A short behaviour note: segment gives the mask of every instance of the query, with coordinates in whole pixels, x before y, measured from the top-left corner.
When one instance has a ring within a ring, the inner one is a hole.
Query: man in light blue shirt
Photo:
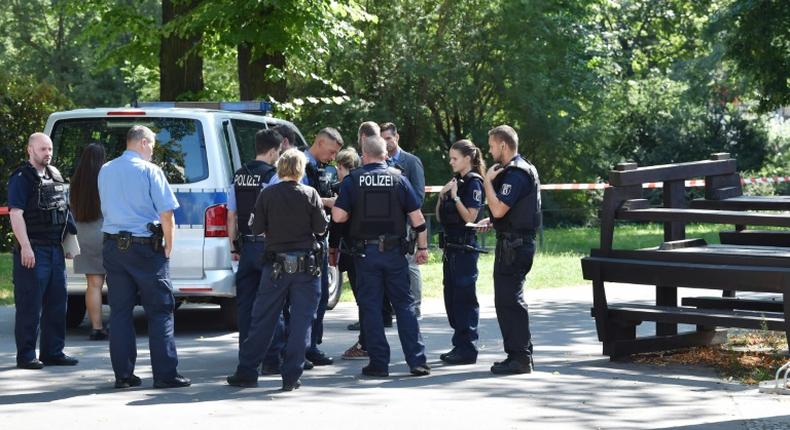
[[[179,205],[161,169],[151,162],[156,136],[148,127],[134,125],[127,134],[127,149],[121,156],[105,164],[100,171],[98,181],[102,212],[104,220],[102,229],[104,233],[103,260],[107,274],[108,300],[111,308],[110,323],[110,348],[111,360],[116,379],[114,388],[127,388],[141,385],[141,379],[133,374],[137,355],[133,311],[139,295],[148,319],[149,343],[155,388],[172,388],[189,386],[191,381],[177,373],[178,362],[174,337],[174,300],[169,273],[169,260],[174,238],[174,211]]]

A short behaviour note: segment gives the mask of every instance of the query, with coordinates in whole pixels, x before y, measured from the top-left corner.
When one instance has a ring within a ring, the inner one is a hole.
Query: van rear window
[[[160,166],[171,184],[181,184],[197,182],[208,177],[208,166],[204,134],[201,124],[198,120],[177,118],[135,117],[121,118],[82,118],[62,120],[55,123],[51,135],[54,147],[53,165],[59,168],[64,175],[71,177],[78,163],[83,148],[93,142],[102,143],[106,148],[108,161],[121,155],[126,147],[126,133],[134,125],[145,125],[156,133],[156,144],[152,162]]]

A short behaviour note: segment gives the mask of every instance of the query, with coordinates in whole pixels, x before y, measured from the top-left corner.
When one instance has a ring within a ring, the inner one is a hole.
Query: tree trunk
[[[201,35],[195,34],[184,37],[172,33],[161,38],[160,53],[160,100],[171,101],[187,98],[195,98],[196,94],[202,91],[204,87],[203,76],[203,60],[196,48],[201,40]],[[194,0],[186,3],[180,2],[174,5],[173,0],[162,0],[162,25],[164,26],[180,15],[186,14],[194,8],[198,2]]]
[[[257,58],[253,58],[253,50],[251,45],[247,43],[240,43],[237,48],[238,50],[238,68],[240,100],[248,100],[267,99],[270,97],[277,101],[285,101],[287,95],[286,80],[271,80],[266,78],[266,73],[268,65],[281,69],[285,67],[286,60],[283,51],[277,51],[271,54],[266,54],[262,55]]]

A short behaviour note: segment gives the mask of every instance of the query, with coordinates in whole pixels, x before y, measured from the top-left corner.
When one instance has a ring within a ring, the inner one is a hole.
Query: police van
[[[120,155],[126,148],[126,133],[132,125],[145,125],[156,133],[156,146],[152,161],[162,168],[180,204],[175,212],[176,232],[170,267],[173,291],[178,303],[193,302],[219,304],[223,320],[230,328],[236,325],[235,287],[226,220],[227,193],[233,189],[233,173],[245,162],[255,158],[255,134],[261,129],[284,124],[294,130],[299,148],[308,146],[300,131],[290,122],[260,114],[270,112],[270,105],[264,102],[198,103],[157,103],[138,104],[135,108],[111,108],[81,109],[51,114],[44,130],[51,137],[54,147],[53,163],[65,177],[72,177],[84,147],[91,142],[101,142],[106,148],[108,161]],[[86,312],[84,296],[86,288],[85,276],[73,274],[71,260],[67,260],[68,284],[68,325],[76,328],[83,320]],[[342,277],[335,268],[330,268],[330,309],[339,301]]]

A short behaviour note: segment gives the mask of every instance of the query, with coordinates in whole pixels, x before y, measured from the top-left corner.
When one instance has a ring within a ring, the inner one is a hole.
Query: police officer
[[[67,227],[72,234],[76,234],[76,228],[69,215],[63,177],[57,169],[50,165],[53,151],[52,141],[44,133],[34,133],[29,138],[27,148],[29,160],[13,172],[8,183],[8,200],[12,228],[16,241],[13,251],[13,276],[15,307],[15,336],[17,351],[17,367],[24,369],[40,369],[45,365],[76,365],[78,360],[64,354],[67,300],[64,252],[61,243]],[[36,345],[40,333],[40,355],[36,359]]]
[[[236,275],[236,293],[239,339],[239,346],[243,343],[247,336],[250,324],[251,312],[260,282],[262,267],[262,257],[264,250],[264,236],[252,234],[249,223],[255,202],[262,187],[267,184],[276,173],[274,164],[279,156],[279,150],[283,142],[283,137],[276,131],[269,129],[259,130],[255,137],[256,158],[243,166],[234,173],[234,190],[228,196],[228,230],[231,241],[231,249],[233,261],[240,261]],[[280,372],[280,353],[284,344],[284,323],[280,321],[275,332],[275,340],[263,363],[263,372],[267,374],[275,374]]]
[[[151,362],[155,388],[172,388],[189,386],[191,381],[177,373],[178,362],[174,334],[174,300],[169,273],[169,258],[173,247],[174,229],[174,211],[179,205],[162,170],[151,162],[156,136],[149,128],[137,125],[128,130],[126,151],[119,157],[107,163],[101,168],[98,180],[104,231],[103,260],[107,274],[108,300],[111,308],[110,323],[110,352],[116,388],[126,388],[141,385],[141,379],[134,374],[137,353],[133,314],[138,295],[147,316]]]
[[[513,128],[507,125],[502,125],[489,130],[489,150],[495,162],[487,171],[484,182],[487,202],[497,237],[494,272],[495,307],[504,342],[504,347],[507,357],[504,361],[495,363],[490,370],[495,374],[511,374],[530,373],[533,367],[531,338],[527,306],[523,297],[524,281],[532,266],[535,249],[535,233],[542,221],[539,177],[535,167],[518,154],[518,136]]]
[[[470,222],[477,222],[482,218],[483,194],[483,175],[485,168],[481,152],[470,140],[459,140],[452,145],[449,151],[450,164],[455,175],[441,190],[437,203],[436,212],[443,229],[440,239],[440,247],[444,248],[443,267],[444,302],[449,323],[454,330],[452,341],[453,347],[451,351],[440,355],[440,359],[449,364],[471,364],[476,362],[478,352],[474,343],[478,338],[479,306],[475,291],[478,274],[477,264],[480,250],[478,246],[475,229],[464,226]]]
[[[354,242],[358,289],[365,338],[370,360],[368,365],[361,370],[364,375],[378,377],[389,376],[390,349],[387,342],[381,317],[382,302],[385,291],[393,305],[398,321],[397,327],[406,360],[412,374],[418,376],[428,375],[431,371],[426,362],[424,345],[415,313],[415,301],[410,292],[408,266],[405,256],[408,250],[405,238],[407,213],[412,226],[418,234],[417,263],[425,263],[428,259],[426,226],[417,196],[409,181],[396,170],[388,167],[386,163],[386,143],[380,136],[366,138],[362,146],[364,166],[351,172],[342,183],[332,212],[333,220],[339,223],[350,221],[349,235]]]
[[[318,191],[323,205],[327,211],[331,209],[335,200],[334,193],[331,188],[332,184],[337,179],[337,172],[334,166],[327,164],[333,161],[343,144],[342,136],[335,128],[327,127],[322,129],[316,134],[313,144],[303,152],[308,162],[301,183],[310,186]],[[328,264],[327,252],[322,252],[323,258],[321,270],[321,298],[311,334],[311,345],[306,354],[308,361],[317,366],[333,364],[333,359],[319,349],[318,345],[322,343],[323,331],[323,321],[327,306],[329,293]],[[276,175],[269,184],[279,182],[279,176]],[[324,248],[327,248],[326,237],[320,241]]]
[[[288,149],[278,161],[277,169],[281,182],[267,187],[261,192],[255,205],[253,221],[251,228],[253,234],[265,234],[267,243],[260,286],[253,306],[251,323],[249,335],[240,346],[239,361],[236,372],[227,378],[228,384],[241,387],[257,386],[258,373],[257,368],[272,340],[275,329],[287,296],[291,305],[288,337],[282,368],[282,390],[289,391],[299,388],[304,365],[306,348],[310,341],[310,332],[321,294],[319,273],[322,259],[321,248],[315,236],[325,234],[328,222],[320,197],[315,189],[298,183],[305,172],[306,157],[296,149]]]

